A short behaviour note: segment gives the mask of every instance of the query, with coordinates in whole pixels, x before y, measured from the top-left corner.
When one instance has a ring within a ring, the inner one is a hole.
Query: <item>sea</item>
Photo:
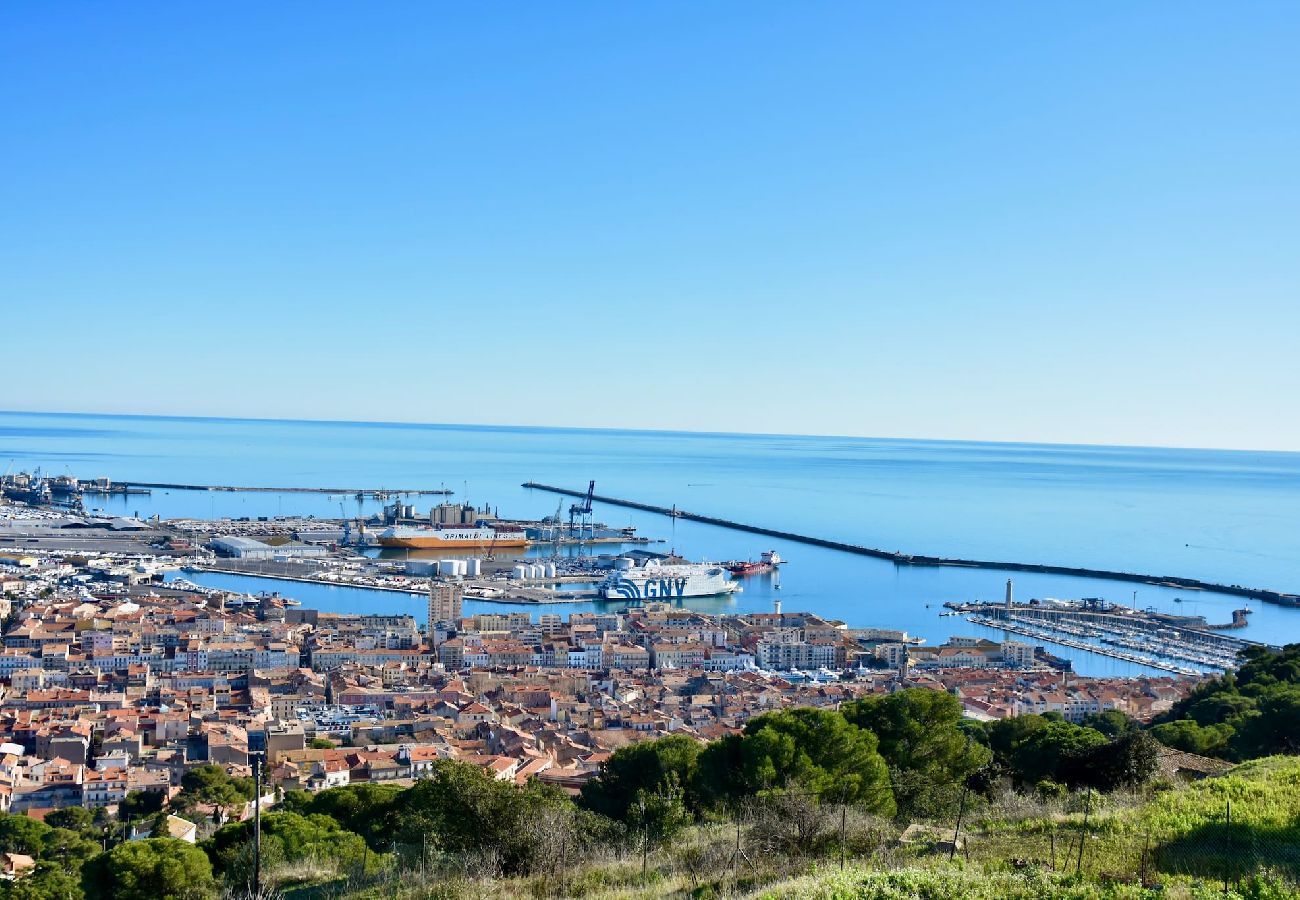
[[[602,494],[892,551],[1191,577],[1211,582],[1300,592],[1300,453],[532,427],[298,421],[0,412],[0,464],[11,470],[153,482],[272,487],[335,487],[339,493],[232,492],[156,489],[147,496],[86,497],[86,504],[109,514],[170,517],[349,516],[378,512],[380,502],[355,498],[355,490],[447,490],[451,499],[489,505],[505,518],[535,518],[566,511],[572,499],[521,487],[531,481],[584,490],[591,479]],[[1100,579],[982,569],[901,567],[887,561],[596,503],[595,518],[612,527],[632,526],[655,542],[646,548],[702,560],[750,559],[771,548],[785,557],[778,590],[771,576],[747,577],[742,594],[687,603],[702,612],[769,611],[778,597],[787,611],[807,610],[860,627],[897,628],[936,644],[951,636],[1003,634],[942,613],[945,601],[1000,600],[1010,577],[1017,599],[1091,597],[1225,622],[1248,601],[1239,596]],[[192,580],[242,591],[275,590],[321,610],[424,613],[420,599],[394,593],[205,573]],[[1300,642],[1300,611],[1252,600],[1249,626],[1234,634],[1268,643]],[[1086,675],[1132,675],[1154,670],[1084,651],[1046,643]],[[590,610],[591,603],[537,607],[533,612]],[[423,509],[443,498],[425,495],[406,500]],[[475,601],[467,610],[505,608]]]

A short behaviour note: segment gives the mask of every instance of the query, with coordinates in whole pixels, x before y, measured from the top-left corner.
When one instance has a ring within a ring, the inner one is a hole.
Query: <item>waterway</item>
[[[0,459],[22,469],[129,480],[220,484],[448,488],[457,499],[491,503],[504,515],[539,517],[570,501],[519,487],[528,480],[581,488],[594,477],[598,492],[885,549],[914,553],[1059,564],[1176,575],[1290,591],[1300,589],[1300,454],[1250,452],[436,425],[432,426],[29,414],[0,414]],[[777,546],[788,559],[779,593],[787,610],[808,608],[855,625],[901,628],[937,643],[951,634],[997,634],[956,618],[938,618],[943,601],[1001,598],[1007,574],[994,571],[908,568],[814,546]],[[107,512],[193,516],[318,515],[375,511],[378,503],[316,494],[237,494],[162,490],[147,496],[86,498]],[[1101,597],[1143,605],[1227,622],[1240,597],[1075,577],[1014,572],[1017,597]],[[596,517],[614,526],[629,525],[692,558],[748,558],[769,547],[771,539],[599,504]],[[1252,624],[1241,636],[1272,642],[1300,641],[1300,611],[1252,602]],[[745,592],[729,599],[691,602],[705,611],[770,609],[776,595],[769,577],[747,579]],[[1129,674],[1142,667],[1059,648],[1087,674]],[[400,596],[370,591],[386,610]],[[439,498],[412,498],[423,507]]]

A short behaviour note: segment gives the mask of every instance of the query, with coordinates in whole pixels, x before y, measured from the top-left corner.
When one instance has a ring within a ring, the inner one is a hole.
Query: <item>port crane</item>
[[[544,526],[541,530],[540,539],[545,542],[558,543],[562,535],[563,511],[563,496],[557,503],[557,507],[553,516],[545,517],[542,521]]]
[[[592,508],[595,485],[595,480],[591,480],[586,494],[583,503],[571,505],[569,511],[569,520],[570,532],[574,531],[575,522],[578,530],[577,539],[580,544],[585,539],[594,539],[594,524],[592,518]]]

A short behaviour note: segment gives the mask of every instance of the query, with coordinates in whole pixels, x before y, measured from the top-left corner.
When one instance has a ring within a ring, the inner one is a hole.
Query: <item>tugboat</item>
[[[762,553],[759,561],[730,562],[727,567],[731,574],[738,576],[747,576],[772,571],[784,562],[777,552],[773,550],[769,550]]]

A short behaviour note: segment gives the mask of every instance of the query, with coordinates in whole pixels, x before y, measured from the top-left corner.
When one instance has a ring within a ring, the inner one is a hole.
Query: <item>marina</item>
[[[966,616],[972,623],[1092,652],[1180,674],[1197,674],[1234,669],[1240,651],[1262,643],[1221,633],[1232,626],[1210,624],[1201,616],[1180,616],[1118,605],[1096,598],[1071,601],[1048,599],[1017,603],[1012,599],[1012,583],[1008,581],[1006,599],[1001,603],[985,602],[944,604],[951,612]],[[1234,621],[1244,620],[1251,612],[1246,608],[1234,612]]]

